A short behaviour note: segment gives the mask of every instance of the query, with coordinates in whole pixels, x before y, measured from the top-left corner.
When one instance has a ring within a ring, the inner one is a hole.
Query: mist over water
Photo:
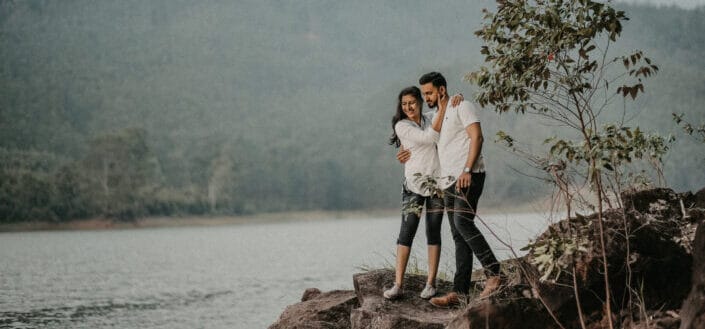
[[[309,0],[300,2],[262,1],[67,1],[0,1],[0,180],[0,199],[9,200],[0,210],[0,221],[65,220],[102,216],[127,220],[142,216],[233,214],[303,210],[386,209],[397,203],[401,169],[388,142],[398,90],[416,83],[422,74],[436,69],[447,77],[451,94],[461,92],[471,101],[477,89],[463,78],[484,64],[480,51],[482,43],[473,33],[482,23],[482,8],[495,9],[496,1],[445,1],[442,6],[429,1],[410,1],[403,5],[376,1],[336,2]],[[684,113],[691,122],[705,121],[704,112],[698,110],[705,101],[705,67],[702,60],[705,44],[704,9],[644,6],[614,3],[630,17],[618,42],[610,45],[610,57],[640,49],[660,67],[659,74],[645,82],[645,93],[635,104],[616,102],[604,112],[645,130],[682,137],[670,113]],[[482,151],[494,181],[486,187],[492,202],[508,204],[548,193],[544,186],[522,173],[537,174],[495,140],[497,131],[505,131],[531,150],[544,150],[543,140],[562,131],[533,117],[511,114],[497,115],[490,106],[479,113],[486,142]],[[695,190],[705,185],[701,146],[686,137],[677,139],[663,165],[668,184],[679,190]]]
[[[701,7],[705,6],[705,1],[701,0],[618,0],[618,2],[633,4],[643,4],[665,6],[675,6],[690,9]]]

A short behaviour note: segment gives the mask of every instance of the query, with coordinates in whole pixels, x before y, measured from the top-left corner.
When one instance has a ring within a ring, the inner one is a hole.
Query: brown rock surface
[[[497,299],[481,300],[473,302],[457,317],[448,324],[447,329],[493,328],[494,329],[550,329],[558,327],[538,301],[534,299],[522,298],[520,297],[516,299]]]
[[[384,299],[382,295],[383,289],[391,287],[394,282],[394,272],[390,270],[377,270],[365,273],[355,274],[353,280],[360,307],[353,310],[351,316],[352,328],[375,328],[380,329],[403,328],[444,328],[461,310],[452,308],[448,309],[434,307],[426,300],[421,299],[418,295],[425,285],[425,277],[417,275],[406,275],[404,285],[404,294],[402,298],[391,301]],[[439,295],[449,291],[452,283],[438,280]]]
[[[699,224],[695,237],[693,247],[693,265],[692,288],[689,295],[684,302],[680,313],[681,319],[681,329],[705,329],[705,226]]]
[[[603,219],[610,283],[613,306],[629,304],[630,299],[643,298],[639,302],[646,310],[677,309],[685,298],[690,288],[692,262],[690,234],[692,218],[685,219],[680,204],[681,196],[670,189],[661,188],[622,194],[622,199],[626,209],[605,210]],[[576,231],[589,239],[585,251],[575,255],[576,278],[583,314],[602,314],[604,295],[604,282],[600,239],[596,214],[559,221],[541,235],[540,240],[551,237],[570,238]],[[536,274],[528,276],[552,310],[569,327],[578,327],[572,273],[563,273],[556,284],[539,283]],[[586,322],[602,321],[588,316]],[[527,255],[525,263],[531,263],[533,256]],[[626,287],[625,282],[631,282],[631,291]],[[635,296],[629,292],[638,291],[640,296]],[[626,313],[638,315],[638,311]]]
[[[351,328],[350,317],[351,310],[358,305],[356,296],[353,291],[345,291],[337,290],[314,295],[308,294],[310,298],[307,300],[287,307],[281,315],[277,322],[271,325],[268,329],[326,329]],[[306,299],[307,294],[303,295]]]
[[[701,208],[705,209],[705,188],[704,188],[694,194],[694,201],[692,206],[694,207]],[[689,207],[692,205],[688,205]]]
[[[302,296],[301,301],[304,302],[314,298],[318,296],[322,293],[319,289],[315,288],[309,288],[305,290]]]

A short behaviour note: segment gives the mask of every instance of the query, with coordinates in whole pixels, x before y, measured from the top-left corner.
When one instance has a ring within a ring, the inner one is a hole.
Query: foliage
[[[629,167],[634,159],[644,159],[652,165],[661,179],[661,159],[668,149],[668,140],[656,134],[646,134],[640,128],[626,126],[624,119],[610,124],[605,113],[615,112],[614,99],[634,100],[645,91],[643,80],[658,72],[659,68],[639,50],[620,56],[610,56],[609,49],[623,31],[622,22],[628,20],[624,12],[617,10],[607,3],[584,0],[516,0],[512,1],[499,1],[496,14],[485,10],[485,23],[476,33],[485,43],[481,50],[487,66],[469,74],[467,78],[481,88],[475,99],[484,107],[491,106],[499,113],[514,112],[532,114],[549,123],[562,128],[562,136],[546,139],[547,157],[530,155],[530,160],[545,172],[546,179],[560,191],[559,196],[564,199],[567,218],[571,219],[576,207],[584,206],[597,211],[596,225],[599,229],[599,240],[603,263],[605,314],[612,329],[611,293],[605,248],[606,235],[602,219],[604,207],[615,208],[614,199],[619,206],[621,193],[626,184],[624,171],[636,170]],[[574,255],[585,248],[588,236],[577,234],[567,239],[551,234],[530,245],[534,262],[542,273],[542,281],[555,277],[575,266]],[[501,131],[498,138],[512,148],[517,143],[516,139]],[[592,198],[584,194],[586,184],[590,189]]]
[[[520,250],[527,251],[532,255],[531,263],[536,266],[541,274],[540,281],[558,282],[560,276],[566,269],[570,269],[576,262],[577,259],[584,257],[592,243],[588,238],[591,222],[577,224],[572,223],[575,233],[564,232],[554,226],[550,226],[546,234],[540,238],[527,244],[528,245]]]
[[[700,142],[705,143],[705,123],[701,123],[700,125],[695,125],[683,119],[684,115],[682,112],[680,115],[673,113],[673,119],[682,129],[686,134],[692,136]]]
[[[29,151],[12,151],[0,148],[0,221],[13,221],[33,219],[56,220],[61,218],[52,210],[63,202],[56,198],[53,192],[54,179],[51,175],[68,159],[47,152]]]
[[[440,188],[437,179],[445,179],[454,180],[453,176],[443,177],[434,177],[430,175],[423,175],[419,173],[414,174],[414,178],[416,182],[420,184],[421,189],[431,195],[437,196],[441,198],[444,197],[444,190]]]
[[[596,158],[597,163],[595,168],[589,166],[588,180],[592,180],[592,176],[602,169],[613,171],[624,168],[628,164],[637,159],[645,159],[658,167],[669,148],[668,142],[672,140],[655,134],[649,135],[642,132],[638,127],[634,129],[627,127],[618,127],[614,124],[607,124],[598,132],[592,135],[588,146],[584,140],[578,143],[554,138],[547,139],[546,143],[550,145],[549,153],[553,156],[561,157],[571,163],[578,163],[582,161],[589,161]]]
[[[546,163],[564,162],[577,167],[563,169],[583,178],[602,194],[601,187],[597,187],[603,175],[603,170],[614,171],[635,159],[644,159],[658,166],[662,157],[668,149],[667,139],[656,134],[648,135],[639,128],[626,127],[623,122],[606,123],[604,109],[610,109],[616,95],[633,99],[644,92],[643,80],[657,72],[659,68],[638,50],[628,55],[608,59],[608,49],[622,31],[622,22],[627,19],[623,11],[619,11],[604,3],[589,1],[505,1],[500,3],[497,13],[484,12],[487,23],[475,33],[486,43],[481,50],[489,67],[483,67],[478,71],[470,73],[467,78],[482,88],[475,99],[483,106],[493,106],[499,113],[510,111],[533,114],[564,129],[564,138],[553,137],[544,141],[549,147]],[[511,147],[514,143],[514,138],[501,131],[498,137]],[[613,66],[623,64],[624,72],[615,74]],[[575,188],[572,193],[580,193],[580,188]],[[613,196],[618,198],[619,192],[615,191]]]
[[[127,129],[118,133],[102,135],[91,142],[88,153],[81,163],[90,190],[98,192],[95,197],[101,208],[104,216],[130,220],[144,215],[144,200],[149,199],[156,189],[158,167],[156,160],[146,142],[146,131],[139,129]]]

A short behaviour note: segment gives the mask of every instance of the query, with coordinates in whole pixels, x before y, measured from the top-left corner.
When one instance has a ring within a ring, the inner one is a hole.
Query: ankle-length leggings
[[[428,245],[441,245],[441,227],[443,216],[444,203],[443,199],[437,196],[423,196],[410,191],[404,187],[402,191],[402,207],[401,226],[397,244],[411,247],[420,221],[421,210],[425,205],[426,213],[425,219],[426,221],[426,236]]]

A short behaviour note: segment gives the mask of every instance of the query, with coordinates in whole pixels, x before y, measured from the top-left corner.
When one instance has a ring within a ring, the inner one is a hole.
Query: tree
[[[92,141],[87,155],[83,162],[83,167],[88,178],[91,182],[102,209],[103,215],[124,220],[132,220],[143,214],[145,202],[153,193],[156,188],[158,165],[146,141],[146,133],[143,129],[129,128],[116,133],[99,136]]]
[[[685,114],[681,113],[681,114],[672,113],[673,119],[682,129],[687,135],[691,136],[695,139],[700,142],[705,143],[705,121],[699,125],[695,125],[687,121],[683,118]]]
[[[548,180],[554,184],[563,196],[569,220],[576,206],[596,210],[603,258],[605,288],[604,303],[609,326],[613,328],[608,265],[604,250],[603,207],[613,208],[620,203],[619,195],[624,183],[626,165],[636,159],[643,159],[658,166],[662,155],[668,150],[668,141],[662,137],[644,133],[638,128],[625,126],[624,119],[609,123],[610,118],[619,117],[613,113],[615,102],[620,97],[626,102],[644,92],[643,80],[656,73],[659,69],[640,50],[624,56],[608,57],[610,45],[617,40],[622,30],[622,22],[628,19],[624,12],[615,10],[609,4],[585,0],[515,0],[499,1],[496,14],[485,10],[485,23],[476,33],[485,43],[481,51],[488,66],[469,74],[467,78],[482,88],[475,99],[484,107],[492,106],[499,112],[530,113],[560,128],[563,136],[546,139],[547,156],[529,155],[534,164],[545,172]],[[501,131],[499,136],[509,147],[514,147],[516,139]],[[582,194],[587,185],[593,197]],[[620,64],[625,70],[614,70]]]
[[[49,152],[42,152],[31,150],[11,150],[0,148],[0,222],[25,221],[33,221],[42,220],[53,221],[66,218],[54,208],[57,204],[54,183],[53,173],[61,166],[69,161],[69,159]]]
[[[75,163],[64,166],[55,172],[52,178],[51,208],[58,218],[64,221],[75,219],[86,218],[99,212],[92,194],[87,185],[87,180],[85,176],[81,174],[79,166]]]

